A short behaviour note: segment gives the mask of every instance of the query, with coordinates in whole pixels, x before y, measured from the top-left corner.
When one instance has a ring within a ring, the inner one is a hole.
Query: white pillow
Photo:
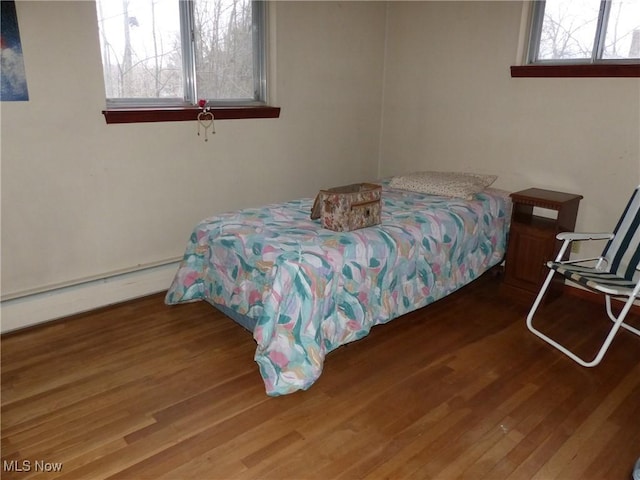
[[[480,192],[492,184],[497,179],[497,175],[487,175],[471,173],[457,172],[441,172],[425,171],[405,175],[395,176],[390,180],[389,186],[393,188],[418,192],[428,194],[468,199],[472,199],[474,194]]]

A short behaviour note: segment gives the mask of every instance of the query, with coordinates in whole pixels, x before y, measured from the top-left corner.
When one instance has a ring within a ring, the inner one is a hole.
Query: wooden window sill
[[[157,122],[169,122],[197,120],[198,114],[202,112],[202,109],[195,107],[176,107],[156,108],[150,107],[148,108],[111,108],[103,110],[103,114],[107,124],[126,123]],[[242,119],[261,118],[279,118],[280,112],[280,107],[264,106],[242,106],[240,107],[210,107],[210,111],[214,114],[214,120]]]
[[[640,63],[636,64],[582,64],[570,65],[566,64],[560,65],[533,65],[511,66],[511,77],[533,77],[546,78],[569,77],[640,77]]]

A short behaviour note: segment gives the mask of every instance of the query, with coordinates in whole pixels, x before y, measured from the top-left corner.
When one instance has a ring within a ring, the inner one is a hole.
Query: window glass
[[[538,60],[567,59],[590,59],[592,55],[600,5],[600,0],[546,0],[544,10],[544,19],[542,25],[538,55]]]
[[[528,58],[529,63],[543,62],[570,63],[627,62],[640,60],[640,0],[541,0],[534,2]]]
[[[254,86],[252,4],[250,0],[227,1],[213,0],[197,0],[195,4],[195,25],[196,77],[199,95],[203,98],[223,100],[234,99],[254,99]]]
[[[640,0],[634,2],[619,0],[611,0],[611,3],[607,25],[603,57],[607,59],[623,59],[640,58]]]
[[[182,100],[184,96],[184,86],[180,29],[179,3],[175,0],[125,0],[121,1],[99,0],[97,4],[105,86],[107,98],[128,98],[149,99],[174,98]]]

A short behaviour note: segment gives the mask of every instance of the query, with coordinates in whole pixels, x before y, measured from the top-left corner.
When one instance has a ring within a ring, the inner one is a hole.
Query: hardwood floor
[[[621,330],[600,367],[582,368],[529,333],[523,321],[528,309],[499,296],[499,279],[487,276],[444,300],[372,330],[370,336],[330,353],[320,380],[307,391],[276,398],[267,397],[253,355],[256,346],[250,334],[204,302],[167,307],[157,295],[2,337],[2,454],[4,479],[84,478],[89,479],[305,479],[383,479],[630,479],[632,467],[640,455],[640,339]],[[566,295],[541,309],[540,324],[587,352],[608,326],[603,307]]]

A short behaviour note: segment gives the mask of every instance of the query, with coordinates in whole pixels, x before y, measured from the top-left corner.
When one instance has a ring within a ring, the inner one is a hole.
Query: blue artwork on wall
[[[0,96],[1,101],[28,101],[28,92],[23,58],[15,4],[15,0],[2,0],[0,3],[1,7],[0,16],[1,29],[0,42],[0,77],[1,81]]]

